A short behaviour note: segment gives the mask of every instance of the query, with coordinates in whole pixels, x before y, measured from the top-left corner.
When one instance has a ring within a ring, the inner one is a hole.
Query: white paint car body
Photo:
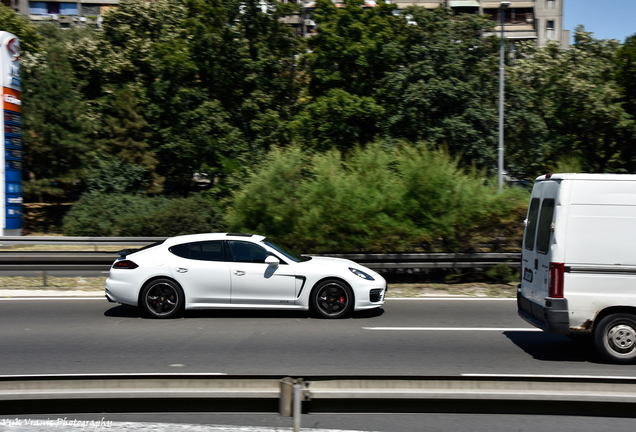
[[[106,283],[106,296],[110,301],[144,308],[151,316],[169,318],[177,313],[166,310],[171,307],[169,294],[174,290],[175,309],[201,309],[216,308],[317,310],[325,318],[345,317],[349,312],[376,308],[383,305],[387,285],[383,277],[372,270],[345,259],[321,257],[302,257],[273,243],[268,242],[263,236],[237,234],[214,233],[170,237],[160,244],[122,255],[113,265]],[[162,281],[162,287],[146,290],[157,281]],[[317,289],[322,292],[322,297],[316,298]],[[165,306],[157,302],[168,301]],[[183,299],[177,298],[183,293]]]

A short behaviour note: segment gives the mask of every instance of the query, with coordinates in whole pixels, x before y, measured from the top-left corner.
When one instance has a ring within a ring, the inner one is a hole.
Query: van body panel
[[[562,334],[592,332],[597,317],[608,308],[636,308],[636,175],[596,174],[556,174],[537,178],[530,200],[522,250],[522,273],[518,293],[519,314],[527,321],[544,330]],[[556,299],[549,297],[550,263],[564,263],[563,298]]]

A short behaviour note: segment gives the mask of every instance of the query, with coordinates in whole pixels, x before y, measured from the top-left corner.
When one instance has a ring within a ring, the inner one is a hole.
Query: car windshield
[[[302,262],[309,261],[312,257],[303,256],[293,251],[286,247],[276,243],[268,241],[263,241],[263,243],[273,248],[290,259],[295,262]]]

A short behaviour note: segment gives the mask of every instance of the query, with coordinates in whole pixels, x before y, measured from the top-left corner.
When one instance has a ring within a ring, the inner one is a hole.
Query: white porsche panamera
[[[163,318],[174,317],[186,309],[231,308],[251,309],[310,310],[325,318],[342,318],[351,312],[381,307],[384,303],[387,286],[384,278],[372,270],[345,259],[307,256],[300,255],[261,236],[248,234],[212,233],[173,237],[137,250],[123,251],[112,266],[104,288],[108,301],[141,307],[150,317]]]

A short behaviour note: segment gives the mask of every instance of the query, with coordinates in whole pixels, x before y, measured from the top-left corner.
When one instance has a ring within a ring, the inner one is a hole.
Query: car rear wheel
[[[141,302],[142,307],[147,314],[154,318],[172,318],[180,313],[184,304],[184,294],[180,287],[174,282],[168,279],[157,279],[146,285],[142,291]]]
[[[353,294],[349,286],[342,282],[337,280],[328,280],[320,283],[314,290],[311,297],[312,309],[320,316],[324,318],[341,318],[347,316],[353,307]]]
[[[594,331],[594,340],[597,351],[607,360],[614,363],[633,363],[636,359],[636,316],[622,313],[610,315],[602,319],[596,327]]]

